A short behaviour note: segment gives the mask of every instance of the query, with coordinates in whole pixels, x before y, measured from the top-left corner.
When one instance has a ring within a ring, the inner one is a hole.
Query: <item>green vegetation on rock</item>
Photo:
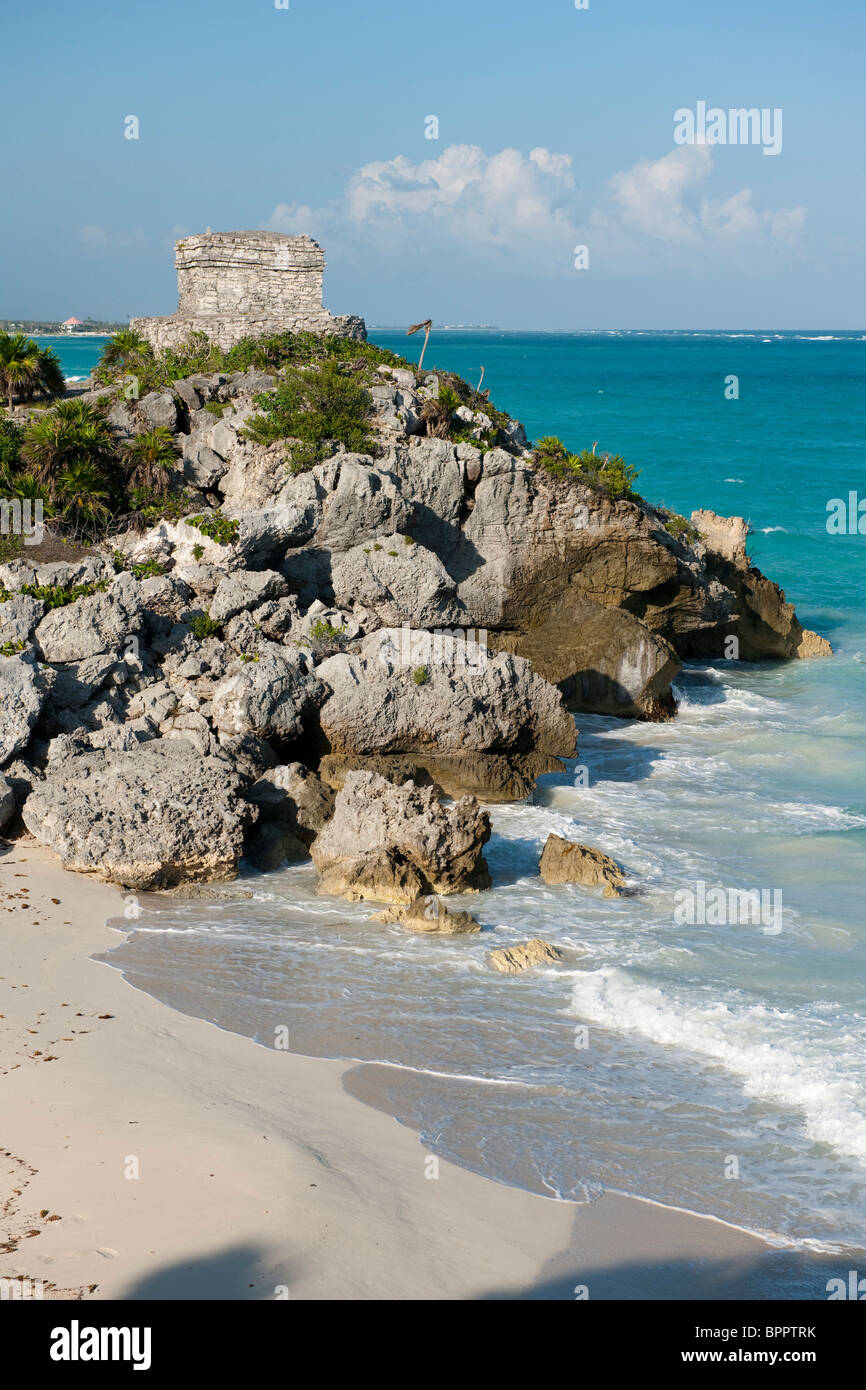
[[[535,468],[543,468],[554,477],[562,479],[573,478],[605,493],[613,500],[641,500],[633,487],[639,475],[639,470],[627,464],[621,455],[598,455],[586,449],[579,454],[572,454],[558,437],[549,436],[538,440],[533,452],[533,460]]]

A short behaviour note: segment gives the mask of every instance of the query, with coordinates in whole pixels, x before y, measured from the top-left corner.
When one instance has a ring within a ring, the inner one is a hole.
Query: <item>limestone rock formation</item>
[[[621,895],[625,885],[624,875],[614,860],[597,850],[551,834],[546,841],[540,860],[540,873],[545,882],[551,884],[578,883],[587,886],[604,886],[604,896],[609,898]]]
[[[225,757],[202,757],[194,746],[181,740],[155,740],[124,750],[89,751],[53,759],[44,779],[28,796],[21,815],[27,828],[39,842],[57,853],[64,867],[137,890],[167,887],[186,881],[226,881],[236,876],[245,831],[257,813],[241,796],[243,782]]]
[[[371,920],[399,924],[403,929],[417,934],[447,936],[470,935],[479,933],[482,927],[473,916],[466,912],[451,910],[434,895],[424,899],[419,899],[405,906],[393,905],[372,916]]]
[[[574,753],[577,733],[557,690],[533,671],[525,659],[502,653],[466,666],[466,650],[459,638],[443,636],[436,642],[433,633],[413,632],[408,661],[404,652],[405,636],[401,630],[384,629],[363,640],[359,653],[335,655],[317,667],[317,674],[332,690],[320,712],[320,725],[331,751],[339,753],[468,752],[538,752],[567,757]]]
[[[308,857],[310,846],[333,812],[335,800],[335,792],[301,764],[296,763],[274,768],[263,774],[248,792],[248,799],[259,810],[259,818],[247,837],[245,855],[257,869],[266,870]]]
[[[27,747],[33,730],[46,702],[47,685],[32,657],[0,656],[0,769]]]
[[[50,663],[76,662],[107,652],[122,653],[127,638],[139,635],[143,621],[143,608],[139,586],[131,574],[120,574],[108,590],[84,597],[73,603],[49,611],[36,628],[35,638],[44,660]]]
[[[213,721],[220,733],[238,735],[252,733],[266,739],[273,738],[283,741],[295,740],[302,731],[304,718],[315,710],[325,696],[326,688],[310,668],[309,660],[303,652],[267,643],[249,658],[241,657],[229,665],[225,678],[213,691]]]
[[[735,596],[736,612],[726,630],[726,636],[735,636],[738,642],[737,655],[745,661],[771,658],[807,658],[833,655],[830,643],[818,634],[802,627],[791,604],[787,602],[783,590],[751,565],[746,549],[748,525],[742,517],[724,518],[706,509],[692,512],[691,522],[700,535],[698,550],[711,570]]]
[[[373,771],[396,783],[412,780],[418,785],[432,785],[450,799],[470,794],[483,803],[522,800],[531,794],[539,777],[546,774],[565,771],[565,764],[555,756],[538,752],[518,753],[474,753],[465,751],[451,754],[424,753],[371,755],[349,754],[326,754],[319,763],[319,774],[330,787],[341,790],[348,772],[355,770]]]
[[[506,974],[518,974],[537,964],[551,964],[559,962],[563,956],[559,949],[539,939],[531,939],[512,947],[496,949],[488,953],[488,961],[493,969]]]
[[[623,608],[608,608],[569,589],[542,621],[522,632],[498,633],[491,639],[496,646],[527,658],[536,672],[559,687],[568,708],[650,720],[669,718],[677,709],[670,688],[682,665],[670,644]]]
[[[16,799],[13,785],[0,774],[0,832],[4,829],[13,817],[16,807]]]
[[[245,337],[305,330],[365,340],[367,334],[362,320],[350,315],[335,318],[322,307],[322,286],[325,263],[323,250],[310,236],[263,231],[243,231],[223,233],[198,233],[177,241],[175,251],[179,300],[177,314],[164,318],[132,318],[130,327],[141,332],[157,350],[176,346],[194,332],[203,332],[225,350]]]
[[[427,894],[448,894],[489,886],[490,878],[481,850],[491,834],[489,817],[470,796],[444,807],[431,788],[416,788],[411,782],[398,787],[372,772],[350,772],[336,799],[334,814],[312,844],[312,856],[320,877],[318,892],[345,896],[351,900],[370,899],[387,903],[409,903]]]

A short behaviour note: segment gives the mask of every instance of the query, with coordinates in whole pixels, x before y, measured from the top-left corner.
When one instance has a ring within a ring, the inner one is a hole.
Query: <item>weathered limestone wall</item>
[[[322,305],[324,258],[322,247],[309,236],[260,231],[195,234],[176,243],[179,305],[175,316],[133,319],[130,325],[144,335],[157,350],[177,345],[192,331],[201,331],[225,349],[246,336],[305,329],[364,340],[367,334],[363,320],[354,315],[332,316]]]

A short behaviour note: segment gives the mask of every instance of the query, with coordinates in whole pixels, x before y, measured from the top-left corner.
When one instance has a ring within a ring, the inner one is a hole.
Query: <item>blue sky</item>
[[[593,0],[581,12],[568,0],[293,0],[281,10],[270,0],[44,0],[38,7],[8,6],[2,22],[4,137],[0,151],[0,317],[108,317],[171,312],[177,306],[172,241],[190,231],[263,227],[310,232],[322,241],[328,258],[325,302],[333,312],[358,312],[374,323],[433,320],[545,329],[624,327],[863,327],[865,174],[862,152],[866,10],[861,0],[701,0]],[[783,145],[777,157],[751,145],[674,145],[674,112],[701,100],[718,107],[782,108]],[[124,139],[124,118],[138,117],[139,140]],[[589,269],[574,268],[576,245],[589,247]],[[425,118],[438,117],[439,139],[425,139]]]

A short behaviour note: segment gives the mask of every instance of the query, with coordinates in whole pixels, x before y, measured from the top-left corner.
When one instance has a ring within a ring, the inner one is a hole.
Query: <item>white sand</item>
[[[507,1188],[440,1161],[438,1179],[425,1178],[426,1154],[415,1134],[343,1092],[341,1063],[273,1051],[180,1014],[127,984],[116,969],[88,958],[119,943],[104,919],[123,914],[120,892],[61,870],[51,856],[28,841],[0,848],[0,1206],[5,1203],[0,1276],[47,1280],[53,1297],[271,1299],[282,1285],[293,1299],[569,1298],[576,1284],[587,1284],[590,1298],[768,1296],[768,1261],[761,1240],[721,1224],[615,1195],[581,1207]],[[138,1178],[124,1176],[137,1159]]]

